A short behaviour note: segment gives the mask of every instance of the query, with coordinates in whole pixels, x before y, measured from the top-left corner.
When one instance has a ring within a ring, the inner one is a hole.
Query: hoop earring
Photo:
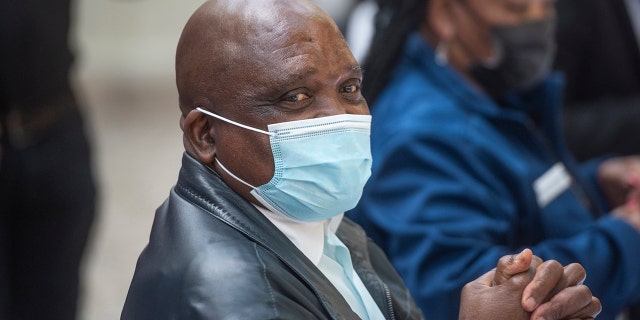
[[[440,42],[437,46],[435,52],[435,61],[438,65],[442,66],[446,66],[448,63],[448,46],[445,42]]]

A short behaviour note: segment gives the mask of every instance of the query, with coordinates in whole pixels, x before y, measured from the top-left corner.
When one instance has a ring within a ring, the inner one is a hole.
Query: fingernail
[[[520,253],[513,255],[513,262],[517,262],[516,263],[520,261],[521,260],[524,253],[527,249],[523,249]]]
[[[515,254],[513,257],[513,262],[517,263],[521,258],[521,254],[523,253],[518,253],[520,254]]]

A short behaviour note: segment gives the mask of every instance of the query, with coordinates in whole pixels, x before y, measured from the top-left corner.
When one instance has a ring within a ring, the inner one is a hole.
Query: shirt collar
[[[329,219],[315,222],[305,222],[294,220],[281,214],[275,213],[260,206],[254,205],[257,209],[279,229],[305,256],[311,260],[313,264],[317,266],[323,253],[325,236],[328,232],[335,234],[336,231],[343,218],[344,213]]]

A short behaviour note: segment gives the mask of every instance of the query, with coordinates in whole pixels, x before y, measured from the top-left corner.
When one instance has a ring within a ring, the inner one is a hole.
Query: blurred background
[[[177,178],[183,146],[178,122],[179,116],[174,75],[174,54],[180,33],[189,16],[204,1],[198,0],[78,0],[74,3],[71,40],[76,56],[74,71],[74,82],[80,101],[85,107],[86,121],[93,147],[94,167],[99,189],[98,213],[84,259],[79,319],[95,320],[118,319],[139,254],[147,242],[155,210],[167,196]],[[346,14],[352,3],[346,0],[317,0],[319,4],[339,20],[346,19]]]
[[[136,259],[147,241],[155,209],[161,204],[177,177],[182,150],[182,141],[178,123],[177,94],[174,83],[174,61],[175,47],[182,28],[190,15],[203,1],[147,0],[79,0],[74,3],[75,18],[72,26],[76,60],[74,73],[77,92],[86,109],[88,128],[93,141],[94,161],[99,193],[98,214],[84,259],[83,290],[81,295],[79,319],[118,319],[135,266]]]

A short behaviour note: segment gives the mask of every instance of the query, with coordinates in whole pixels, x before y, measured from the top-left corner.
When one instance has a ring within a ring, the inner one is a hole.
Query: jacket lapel
[[[353,320],[358,318],[339,292],[321,272],[288,238],[251,204],[228,187],[218,175],[185,153],[183,157],[183,162],[178,182],[196,189],[191,191],[196,195],[186,195],[192,202],[208,211],[216,218],[237,230],[269,251],[276,256],[294,272],[317,296],[329,314],[335,319],[344,319],[344,315],[353,315]]]

